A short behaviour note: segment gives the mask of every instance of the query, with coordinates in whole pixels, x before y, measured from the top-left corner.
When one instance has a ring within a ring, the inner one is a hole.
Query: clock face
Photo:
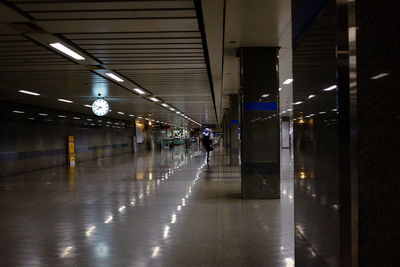
[[[105,116],[109,111],[109,105],[107,101],[103,99],[96,99],[92,104],[92,110],[95,115],[100,116]]]

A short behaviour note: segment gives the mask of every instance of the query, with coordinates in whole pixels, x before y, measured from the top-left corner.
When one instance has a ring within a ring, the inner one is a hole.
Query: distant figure
[[[208,128],[207,128],[203,131],[202,136],[202,141],[204,146],[207,153],[207,161],[209,161],[210,150],[211,151],[213,151],[212,145],[212,141],[213,135],[210,129]]]

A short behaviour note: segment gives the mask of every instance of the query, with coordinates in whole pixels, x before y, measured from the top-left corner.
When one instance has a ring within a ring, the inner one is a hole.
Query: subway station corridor
[[[286,172],[282,185],[282,200],[242,200],[240,194],[240,168],[227,165],[227,157],[219,150],[212,155],[209,165],[205,162],[205,154],[194,148],[190,149],[178,148],[159,152],[128,154],[84,162],[69,170],[65,167],[57,167],[4,177],[0,181],[1,229],[0,266],[258,266],[285,267],[294,266],[292,210],[293,189],[290,183],[290,172]]]

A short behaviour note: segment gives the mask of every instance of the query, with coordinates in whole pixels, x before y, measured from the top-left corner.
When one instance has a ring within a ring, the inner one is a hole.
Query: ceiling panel
[[[94,73],[94,69],[103,68],[114,72],[174,106],[201,123],[216,123],[204,52],[203,43],[193,0],[186,1],[59,1],[13,0],[7,2],[28,19],[30,24],[8,24],[18,32],[0,23],[0,90],[12,91],[12,100],[26,102],[26,97],[14,92],[23,89],[41,92],[42,96],[38,103],[52,107],[59,105],[55,98],[67,98],[74,101],[70,108],[74,107],[85,112],[91,112],[84,106],[96,98],[99,92],[110,101],[112,108],[127,113],[143,114],[155,112],[162,119],[181,121],[181,117],[160,106],[132,92],[132,88],[125,88],[116,82]],[[74,61],[50,49],[47,43],[38,39],[32,40],[24,35],[25,32],[50,35],[96,61],[98,66],[87,65]]]

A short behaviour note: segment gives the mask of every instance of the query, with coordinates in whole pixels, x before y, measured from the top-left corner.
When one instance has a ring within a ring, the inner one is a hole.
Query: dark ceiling
[[[130,114],[137,116],[147,116],[151,114],[156,119],[181,125],[190,122],[168,109],[147,99],[154,96],[200,123],[216,123],[215,114],[204,55],[202,35],[199,29],[197,11],[193,0],[173,1],[67,1],[11,0],[0,2],[0,99],[4,101],[34,104],[40,106],[89,114],[91,110],[83,105],[90,105],[99,94],[110,102],[112,111],[108,116],[115,117],[124,117]],[[59,42],[67,45],[86,58],[82,63],[54,50],[48,45],[53,42]],[[123,78],[124,82],[116,82],[104,75],[108,70]],[[145,97],[140,96],[133,92],[132,88],[142,88],[150,94]],[[17,90],[28,90],[40,93],[40,98],[22,94]],[[58,98],[73,100],[72,104],[57,102]],[[115,112],[124,112],[124,116]]]

